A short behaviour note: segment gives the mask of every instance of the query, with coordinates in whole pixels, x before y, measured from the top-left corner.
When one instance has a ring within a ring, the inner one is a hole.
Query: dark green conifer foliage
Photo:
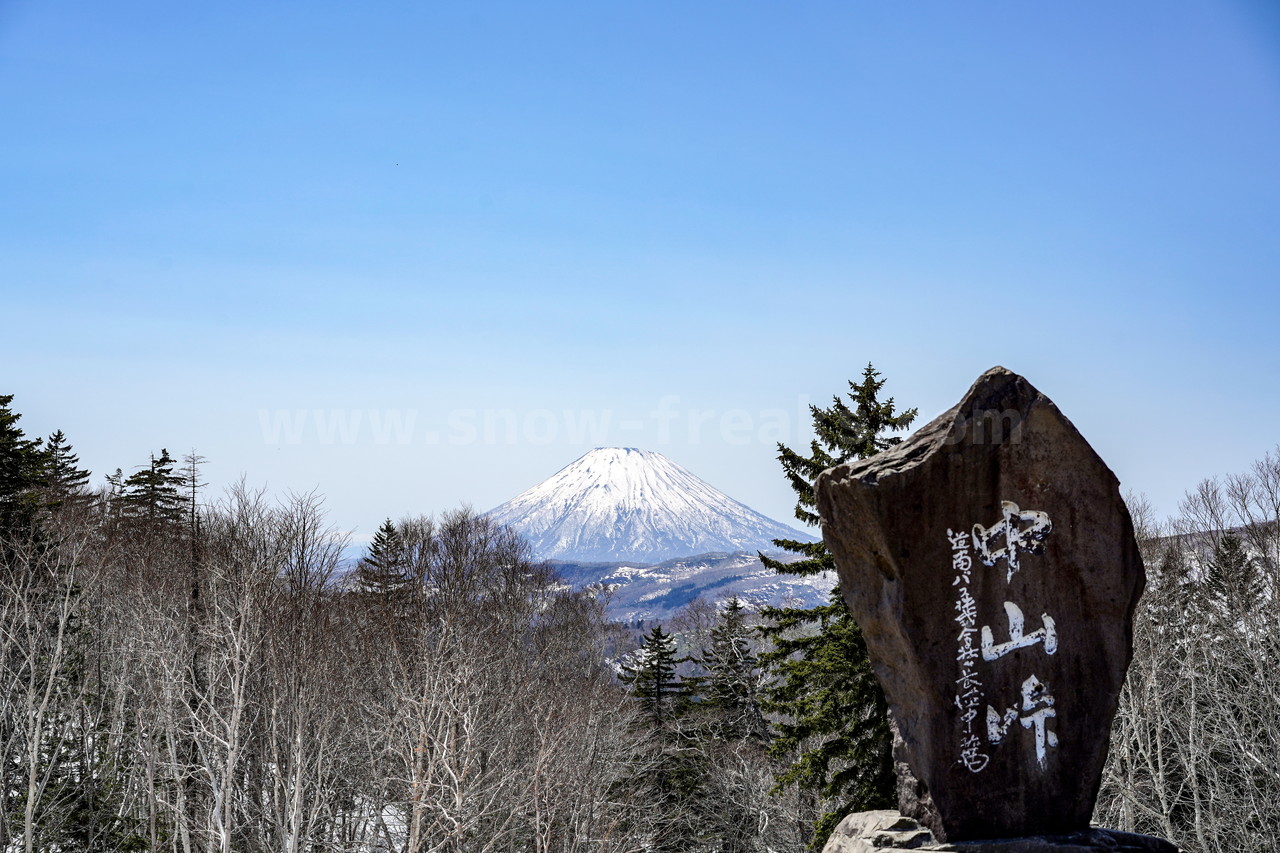
[[[410,583],[409,558],[405,541],[400,530],[390,519],[386,519],[375,534],[366,557],[362,559],[356,570],[356,581],[358,588],[366,592],[386,596],[402,590]]]
[[[699,680],[703,700],[695,707],[701,724],[696,732],[700,753],[706,763],[703,772],[713,793],[700,797],[699,819],[713,845],[706,846],[724,853],[745,853],[759,849],[759,812],[731,792],[739,791],[716,778],[717,768],[738,766],[745,760],[759,761],[762,767],[769,742],[769,727],[761,709],[759,689],[761,674],[754,646],[756,630],[747,624],[748,613],[736,595],[727,602],[707,636],[706,645],[697,660],[706,674]]]
[[[902,438],[883,434],[907,429],[917,416],[916,408],[898,414],[893,397],[881,403],[877,395],[886,382],[869,363],[859,384],[850,381],[849,401],[853,406],[834,396],[831,408],[810,407],[815,437],[811,442],[809,455],[805,456],[780,443],[777,447],[779,460],[790,485],[798,497],[794,517],[810,526],[819,524],[813,483],[823,470],[850,460],[870,457],[901,442]],[[807,575],[834,569],[834,563],[822,542],[809,543],[792,540],[774,540],[775,546],[794,553],[803,554],[807,559],[788,563],[764,558],[766,565],[785,573]]]
[[[623,665],[622,681],[631,687],[633,695],[641,699],[647,720],[655,728],[659,728],[677,714],[688,697],[688,692],[676,669],[689,658],[679,657],[674,637],[657,625],[650,632],[631,660]]]
[[[134,473],[124,480],[121,501],[122,516],[127,520],[152,533],[179,533],[188,521],[187,498],[185,494],[186,478],[174,471],[175,461],[163,448],[160,457],[152,455],[149,466]]]
[[[747,612],[736,595],[727,603],[716,624],[710,631],[708,647],[698,660],[706,673],[702,687],[705,706],[711,714],[718,738],[768,740],[767,725],[761,712],[759,690],[759,662],[751,644],[755,630],[746,624]]]
[[[1213,556],[1205,568],[1204,584],[1211,599],[1223,616],[1232,621],[1246,617],[1260,605],[1264,598],[1266,587],[1262,571],[1255,557],[1250,554],[1244,541],[1233,533],[1227,532],[1221,538],[1215,547]]]
[[[50,435],[45,445],[46,469],[44,488],[47,503],[52,509],[85,507],[90,501],[89,489],[90,471],[79,468],[79,459],[62,431],[58,430]]]
[[[28,439],[17,423],[22,415],[9,408],[14,395],[0,395],[0,536],[27,535],[33,531],[39,502],[37,489],[43,485],[47,458],[39,439]]]
[[[650,805],[666,818],[654,823],[645,848],[656,853],[681,853],[688,850],[705,849],[708,834],[713,833],[703,792],[707,769],[696,746],[697,726],[687,719],[693,706],[696,678],[681,678],[678,668],[691,658],[679,655],[675,638],[658,624],[646,636],[642,645],[623,666],[620,678],[640,702],[643,712],[640,722],[647,735],[636,756],[636,776],[619,783],[619,796]]]
[[[779,785],[794,785],[836,801],[837,807],[818,818],[810,847],[820,849],[842,816],[852,812],[895,806],[891,733],[886,700],[871,668],[864,638],[848,610],[837,584],[827,604],[809,608],[785,607],[764,610],[771,623],[762,630],[773,642],[773,648],[761,658],[776,678],[766,695],[765,709],[780,716],[772,752],[790,765],[779,778]],[[916,418],[916,409],[897,412],[894,399],[879,400],[885,381],[869,363],[859,383],[849,382],[848,402],[834,396],[831,408],[810,407],[815,435],[807,456],[778,443],[778,458],[797,497],[796,518],[810,525],[818,523],[813,483],[823,470],[846,461],[868,457],[899,443],[902,438],[885,434],[907,429]],[[834,560],[822,542],[774,541],[777,547],[802,556],[790,563],[760,555],[762,562],[778,572],[803,575],[835,570]]]

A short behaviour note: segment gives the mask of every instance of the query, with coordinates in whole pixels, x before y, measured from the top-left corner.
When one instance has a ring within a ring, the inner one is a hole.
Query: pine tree
[[[1235,621],[1248,615],[1262,602],[1265,592],[1265,582],[1257,560],[1251,555],[1241,538],[1227,531],[1215,546],[1213,557],[1205,567],[1204,583],[1211,600],[1229,620]]]
[[[9,409],[14,395],[0,395],[0,537],[15,535],[28,535],[33,532],[40,502],[37,491],[44,483],[47,459],[39,439],[28,439],[17,423],[22,415]]]
[[[767,740],[767,727],[760,709],[758,690],[759,662],[752,648],[752,638],[755,631],[746,625],[746,610],[735,595],[726,605],[715,626],[710,630],[708,647],[698,661],[706,672],[703,689],[704,704],[715,720],[716,735],[721,738]]]
[[[623,664],[621,680],[631,686],[632,694],[641,699],[647,720],[656,730],[676,715],[688,697],[688,691],[676,669],[689,658],[677,657],[677,649],[674,637],[657,625],[648,634],[639,650],[634,653],[631,660]]]
[[[149,466],[134,473],[124,480],[121,498],[121,514],[125,520],[151,533],[178,534],[188,519],[187,499],[184,493],[186,478],[174,471],[175,461],[164,448],[158,458],[153,453]]]
[[[640,723],[646,735],[634,757],[637,763],[635,775],[620,783],[619,795],[629,800],[649,804],[657,818],[649,824],[645,848],[656,853],[669,853],[706,848],[705,841],[711,827],[704,792],[707,767],[696,745],[697,727],[686,719],[693,705],[693,686],[698,680],[680,677],[677,669],[691,658],[678,655],[675,637],[656,625],[641,645],[623,664],[620,680],[631,687],[631,693],[640,701],[642,712]]]
[[[107,484],[106,495],[108,500],[113,500],[122,496],[124,491],[124,476],[121,468],[117,468],[112,474],[105,475],[105,479]]]
[[[761,708],[759,689],[760,668],[753,646],[756,630],[747,624],[747,612],[736,595],[727,602],[707,635],[706,645],[697,660],[706,674],[701,680],[702,699],[697,708],[702,724],[697,732],[698,750],[703,762],[708,791],[700,799],[699,821],[706,831],[719,853],[746,853],[760,849],[758,810],[751,806],[752,788],[745,774],[717,772],[721,769],[772,766],[767,756],[769,729]]]
[[[57,430],[49,436],[45,444],[46,470],[44,489],[48,505],[53,509],[85,507],[91,500],[88,487],[91,472],[79,467],[79,459],[62,430]]]
[[[774,645],[761,659],[777,680],[767,691],[765,709],[780,716],[772,752],[790,764],[778,780],[780,785],[794,785],[835,801],[836,807],[818,818],[810,847],[820,849],[839,820],[851,812],[895,806],[892,740],[886,700],[873,672],[863,636],[849,612],[837,584],[827,604],[806,608],[796,607],[768,608],[764,613],[773,623],[761,629]],[[907,429],[917,416],[915,408],[898,413],[893,398],[878,400],[886,380],[868,363],[860,383],[849,382],[848,403],[835,396],[831,408],[810,407],[815,434],[808,457],[778,443],[778,458],[797,497],[796,518],[810,526],[818,523],[814,482],[823,470],[850,460],[866,458],[900,443],[901,439],[884,433]],[[760,555],[763,564],[779,572],[806,576],[835,570],[834,560],[822,542],[775,540],[774,545],[801,557],[790,563]]]
[[[366,557],[361,560],[356,570],[356,585],[362,591],[382,596],[392,595],[404,589],[410,582],[407,547],[400,530],[388,517],[375,534]]]
[[[123,516],[124,476],[122,469],[118,468],[112,473],[104,476],[106,486],[97,497],[97,506],[106,532],[109,537],[113,538],[118,534]]]

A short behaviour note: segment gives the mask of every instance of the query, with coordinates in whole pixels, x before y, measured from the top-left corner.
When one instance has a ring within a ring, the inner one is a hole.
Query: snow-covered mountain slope
[[[836,579],[833,573],[804,576],[781,574],[765,567],[754,554],[710,554],[672,560],[648,566],[634,563],[584,563],[551,561],[551,565],[570,586],[577,588],[598,584],[608,588],[607,613],[612,620],[625,623],[668,620],[699,597],[709,603],[722,602],[736,595],[751,611],[766,606],[786,605],[808,607],[826,603]]]
[[[632,560],[643,564],[713,552],[752,552],[773,548],[771,540],[779,538],[811,541],[815,538],[769,518],[734,500],[658,452],[629,448],[596,448],[542,482],[489,512],[488,516],[528,537],[538,557],[583,562]]]

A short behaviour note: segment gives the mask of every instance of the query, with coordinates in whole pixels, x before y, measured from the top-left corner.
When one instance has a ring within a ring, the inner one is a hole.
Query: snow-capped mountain
[[[660,453],[633,448],[596,448],[541,483],[487,513],[497,522],[510,526],[529,539],[538,557],[579,562],[635,561],[639,565],[712,552],[751,552],[773,549],[772,540],[780,538],[811,541],[815,538],[765,516],[724,494]]]

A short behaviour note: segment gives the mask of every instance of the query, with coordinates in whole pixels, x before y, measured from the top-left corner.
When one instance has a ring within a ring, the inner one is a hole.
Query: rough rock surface
[[[1098,853],[1105,850],[1114,853],[1177,853],[1177,848],[1168,841],[1150,836],[1093,828],[1063,835],[940,843],[919,823],[894,811],[872,811],[847,815],[833,832],[822,853],[872,853],[876,851],[908,849],[926,851],[948,851],[952,853]]]
[[[890,451],[823,472],[816,485],[825,541],[835,557],[844,595],[863,632],[899,729],[910,768],[926,787],[934,812],[923,816],[938,841],[1058,835],[1087,830],[1105,761],[1110,727],[1130,657],[1132,614],[1145,582],[1142,564],[1117,479],[1057,407],[1019,375],[998,367],[981,376],[960,403]]]
[[[937,812],[926,787],[911,771],[905,744],[896,724],[891,717],[890,722],[893,739],[892,752],[894,761],[895,785],[899,812],[904,816],[913,819],[926,826],[933,826],[939,823]]]

